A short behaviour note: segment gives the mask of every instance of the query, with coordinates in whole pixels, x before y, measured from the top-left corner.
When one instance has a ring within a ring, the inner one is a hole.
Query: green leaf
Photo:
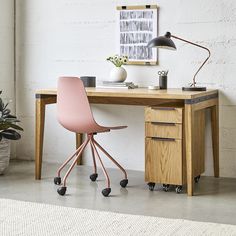
[[[2,112],[4,108],[4,104],[1,98],[0,99],[0,111]]]
[[[6,103],[3,109],[4,111],[6,108],[9,104],[10,103]]]
[[[11,111],[9,110],[11,109],[4,109],[3,112],[4,115],[9,115]]]
[[[3,118],[4,122],[8,122],[11,123],[16,122],[20,122],[20,120],[18,120],[15,118],[4,118],[4,120]]]
[[[0,123],[0,130],[5,130],[9,128],[10,128],[11,123],[5,123],[7,122],[3,123]]]
[[[16,129],[17,130],[19,130],[24,131],[22,130],[24,129],[19,126],[15,124],[10,124],[10,127]]]
[[[17,117],[13,115],[10,114],[5,117],[7,118],[15,118],[16,120]]]
[[[0,133],[2,136],[3,137],[7,139],[14,140],[19,140],[21,137],[21,135],[17,132],[15,130],[9,129],[7,130],[5,130]]]

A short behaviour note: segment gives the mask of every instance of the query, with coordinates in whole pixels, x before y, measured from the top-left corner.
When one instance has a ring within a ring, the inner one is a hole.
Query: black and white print
[[[119,32],[119,54],[128,56],[129,61],[157,62],[157,56],[155,50],[151,49],[146,46],[149,41],[153,38],[157,36],[157,8],[151,9],[143,9],[139,9],[129,10],[124,9],[120,10],[118,15],[119,19],[118,21],[119,25],[118,24]]]
[[[129,55],[129,60],[133,59],[134,60],[142,60],[146,61],[147,59],[151,59],[153,56],[152,49],[142,45],[138,46],[134,45],[130,46],[125,46],[121,45],[120,48],[120,54],[123,55]]]
[[[135,10],[137,11],[121,11],[120,14],[120,20],[138,19],[153,19],[154,15],[153,17],[153,11],[149,11],[143,10],[139,11]]]

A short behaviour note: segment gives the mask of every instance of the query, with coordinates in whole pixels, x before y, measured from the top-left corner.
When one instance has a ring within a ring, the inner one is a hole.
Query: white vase
[[[0,176],[2,173],[3,175],[5,171],[9,165],[10,155],[10,140],[3,138],[0,142]]]
[[[114,67],[110,72],[110,80],[108,81],[117,82],[121,82],[125,81],[126,77],[127,77],[127,73],[125,69],[122,67]]]

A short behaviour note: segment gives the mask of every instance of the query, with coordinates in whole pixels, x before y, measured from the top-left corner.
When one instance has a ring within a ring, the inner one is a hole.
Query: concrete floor
[[[72,173],[67,183],[67,194],[64,196],[59,196],[56,191],[57,187],[53,183],[53,178],[58,167],[56,164],[43,163],[42,181],[34,181],[34,162],[21,161],[21,162],[14,161],[10,163],[10,167],[7,173],[0,177],[0,197],[3,198],[46,203],[58,205],[74,207],[116,212],[173,218],[178,218],[202,221],[231,224],[236,224],[236,179],[222,178],[216,179],[212,177],[201,177],[200,181],[197,185],[195,191],[196,195],[193,197],[187,197],[185,188],[184,193],[176,194],[173,188],[168,192],[163,192],[160,185],[156,187],[153,192],[149,191],[144,179],[144,173],[139,171],[128,171],[129,179],[129,183],[126,189],[120,188],[119,182],[122,177],[120,171],[113,169],[108,169],[111,179],[111,183],[112,191],[109,198],[102,197],[101,191],[105,186],[104,177],[100,169],[97,182],[91,182],[88,177],[92,172],[92,168],[85,166],[77,166]]]

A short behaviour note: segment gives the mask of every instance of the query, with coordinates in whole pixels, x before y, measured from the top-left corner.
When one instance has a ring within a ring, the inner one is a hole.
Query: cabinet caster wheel
[[[54,184],[56,185],[60,185],[61,183],[61,177],[54,177]]]
[[[155,186],[155,183],[149,182],[148,184],[150,192],[151,191],[153,191]]]
[[[95,182],[98,176],[98,174],[96,173],[90,175],[90,180],[94,182]]]
[[[177,194],[181,193],[182,191],[182,186],[177,186],[175,190]]]
[[[120,186],[124,188],[126,187],[128,183],[128,179],[124,179],[120,181]]]
[[[198,183],[200,179],[201,176],[199,175],[194,178],[195,183]]]
[[[67,188],[63,186],[63,187],[58,188],[57,190],[58,194],[62,196],[65,195],[66,191]]]
[[[168,192],[169,188],[170,185],[168,184],[163,184],[163,190],[166,192]]]
[[[102,193],[104,197],[106,197],[110,194],[111,190],[111,188],[106,188],[102,190]]]

